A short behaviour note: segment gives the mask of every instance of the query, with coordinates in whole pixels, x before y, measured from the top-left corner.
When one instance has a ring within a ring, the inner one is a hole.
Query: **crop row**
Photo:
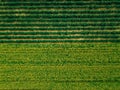
[[[45,5],[31,6],[26,6],[28,5],[24,6],[20,5],[22,6],[10,6],[12,7],[8,6],[0,6],[0,9],[15,9],[20,8],[20,9],[24,8],[29,9],[33,9],[38,8],[36,9],[40,8],[44,9],[42,8],[49,8],[47,9],[52,8],[80,8],[78,9],[82,8],[86,8],[90,9],[91,7],[91,9],[104,8],[112,8],[117,7],[115,8],[120,8],[120,5],[118,4],[114,6],[110,5],[105,5],[107,6],[101,5]]]
[[[19,14],[18,16],[14,14],[15,15],[10,15],[4,14],[6,15],[0,15],[0,18],[12,18],[10,19],[15,18],[21,18],[25,19],[27,17],[28,18],[32,18],[30,19],[34,18],[38,18],[39,19],[40,18],[45,19],[43,18],[48,19],[52,18],[50,19],[58,18],[119,18],[120,15],[118,14],[117,16],[116,14],[110,15],[101,15],[103,14],[99,15],[100,14],[96,15],[45,15],[45,16],[41,14],[42,15],[27,15],[25,16],[21,14],[22,15]]]
[[[9,36],[5,36],[1,35],[0,38],[1,39],[67,39],[65,38],[70,39],[74,39],[85,38],[89,38],[87,39],[92,38],[94,39],[99,38],[105,38],[106,39],[111,38],[109,39],[119,38],[119,36],[112,35],[114,36],[110,35],[104,35],[106,36],[102,35],[101,36],[99,35],[100,36],[96,35],[92,36],[86,35],[88,36],[83,35],[75,36],[76,35],[72,36],[74,35],[70,36],[71,35],[64,36],[66,35],[62,36],[63,35],[59,36],[61,35],[58,36],[54,35],[56,36],[52,35],[45,35],[47,36],[43,35],[39,36],[29,35],[30,36],[26,35],[27,36],[22,35],[16,36],[17,35]]]
[[[32,12],[30,11],[26,12],[22,11],[24,12],[17,12],[19,11],[15,12],[17,11],[9,12],[8,11],[4,12],[6,11],[2,12],[0,10],[0,13],[1,15],[10,14],[10,15],[15,14],[19,14],[24,13],[28,15],[31,14],[32,15],[36,14],[41,15],[41,14],[45,15],[48,14],[52,15],[53,14],[57,15],[58,13],[58,15],[62,14],[66,14],[64,15],[68,14],[69,16],[69,14],[74,15],[72,14],[78,15],[82,15],[80,14],[85,15],[95,15],[100,14],[105,15],[109,14],[110,15],[119,14],[120,12],[118,11],[107,11],[101,12],[103,11],[99,12],[95,11],[97,12],[78,12],[80,11],[76,12],[72,11],[74,12],[58,12],[60,11],[54,12],[34,12],[36,11]]]
[[[99,14],[104,13],[102,14],[107,13],[120,13],[120,10],[119,9],[111,10],[107,9],[109,10],[86,10],[88,9],[82,10],[33,10],[35,9],[29,10],[24,9],[22,10],[10,10],[12,9],[6,10],[7,9],[3,10],[0,10],[0,14],[9,13],[9,14],[12,13],[28,13],[33,14],[33,13],[37,14],[35,13],[39,14],[37,13],[48,14],[52,14],[53,13],[54,14],[61,13],[65,14],[63,13],[67,14],[71,14],[74,13],[75,14],[82,13],[85,14],[83,13],[88,13],[91,14],[93,13],[97,14],[95,13]]]
[[[48,3],[53,2],[66,2],[64,1],[70,2],[74,2],[71,0],[51,0],[53,1],[48,0],[40,1],[42,0],[30,0],[32,1],[26,0],[22,0],[19,2],[46,2],[47,1]],[[118,1],[120,0],[92,0],[93,1],[99,2],[100,1],[105,2],[112,1],[110,2]],[[90,0],[73,0],[76,2],[81,2],[79,1],[83,2],[81,1],[88,1],[86,2],[92,1]],[[11,0],[11,4],[13,2],[18,2],[18,0]],[[8,2],[10,0],[2,0],[0,1]]]
[[[120,42],[120,40],[0,40],[0,43],[41,43],[54,42]]]
[[[82,25],[92,25],[90,26],[96,25],[94,26],[98,25],[102,25],[100,26],[105,25],[109,25],[107,26],[115,25],[119,25],[120,22],[99,22],[101,21],[96,22],[92,22],[88,21],[88,22],[85,21],[81,22],[78,21],[74,22],[57,22],[57,24],[66,25],[79,25],[77,24]],[[46,24],[53,25],[51,24],[56,25],[56,22],[49,22],[45,21],[47,22],[41,21],[43,22],[14,22],[16,23],[2,22],[0,23],[1,25],[5,24],[3,25],[8,25],[9,26],[14,24],[15,25],[23,25],[21,24],[27,25],[25,24],[32,25],[30,24],[36,25],[34,24],[38,25],[42,25],[45,26],[42,24]]]
[[[35,23],[35,22],[38,23],[53,23],[51,22],[57,23],[55,22],[60,23],[74,23],[75,20],[75,23],[91,23],[89,22],[94,23],[102,23],[102,22],[107,24],[112,23],[120,23],[120,19],[116,19],[118,18],[115,19],[111,20],[113,19],[107,20],[108,19],[104,20],[106,19],[96,20],[98,19],[94,20],[95,19],[91,20],[86,20],[88,19],[83,20],[77,19],[79,20],[69,19],[68,20],[66,19],[67,20],[61,19],[63,20],[51,19],[46,20],[48,19],[44,20],[46,19],[39,20],[41,19],[36,20],[38,19],[25,19],[27,20],[23,19],[24,20],[20,19],[6,19],[2,20],[0,19],[2,22],[0,23],[5,23],[5,24],[14,22],[13,23],[15,22],[18,23]],[[29,21],[30,22],[28,22],[28,21]]]
[[[55,21],[59,22],[62,21],[60,22],[64,21],[63,22],[67,21],[71,22],[69,21],[83,22],[89,21],[93,22],[91,21],[97,22],[104,21],[108,21],[112,22],[116,21],[120,21],[120,18],[114,18],[116,17],[108,18],[109,17],[103,18],[102,17],[100,18],[96,17],[92,18],[87,18],[89,17],[83,18],[75,18],[77,17],[69,18],[39,18],[33,17],[35,18],[25,17],[27,18],[22,17],[14,18],[15,17],[9,18],[10,17],[2,18],[0,16],[0,20],[4,22],[18,21],[23,21],[21,22],[25,21],[23,22],[30,21],[34,21],[38,22],[36,21],[42,22],[46,22],[44,21],[51,22],[53,21],[54,23]]]
[[[93,2],[89,3],[91,2],[87,3],[80,3],[74,2],[76,3],[20,3],[22,4],[18,3],[14,3],[16,4],[10,3],[0,3],[0,5],[5,6],[13,6],[11,7],[16,6],[21,6],[19,7],[24,6],[39,6],[43,7],[41,6],[45,7],[46,5],[46,7],[51,6],[49,7],[53,7],[57,6],[55,7],[59,7],[62,6],[60,7],[64,6],[63,7],[67,6],[71,7],[69,6],[73,6],[76,7],[73,5],[79,6],[83,6],[94,5],[95,6],[96,5],[100,7],[101,6],[107,6],[109,4],[113,5],[111,4],[118,5],[120,4],[120,2],[109,2],[105,3],[103,2],[95,3]],[[54,5],[55,5],[55,6],[54,6]]]
[[[101,6],[107,6],[109,4],[110,5],[114,5],[112,4],[117,5],[119,5],[120,3],[120,1],[116,1],[112,2],[111,1],[107,2],[98,1],[100,2],[96,1],[98,2],[92,1],[89,2],[85,1],[83,2],[79,1],[81,2],[75,1],[71,1],[73,2],[28,2],[30,3],[26,2],[1,2],[0,5],[11,6],[22,6],[20,5],[26,6],[24,5],[33,6],[39,6],[37,5],[44,6],[53,6],[51,5],[58,6],[58,5],[65,6],[69,6],[73,5],[80,6],[88,5],[92,5],[96,6],[95,5],[99,6],[103,5]]]
[[[86,31],[78,32],[34,32],[36,31],[30,32],[22,32],[24,31],[20,32],[21,31],[13,32],[8,31],[10,32],[2,32],[4,31],[0,32],[0,35],[46,35],[53,34],[57,35],[55,34],[59,35],[63,35],[76,34],[84,34],[82,35],[87,34],[107,34],[105,35],[110,34],[120,34],[120,32],[118,31],[114,31],[110,32],[112,31],[105,32],[101,31],[93,32],[84,32]]]
[[[91,24],[87,23],[81,24],[82,23],[78,24],[73,24],[75,23],[71,24],[66,24],[68,23],[64,24],[66,23],[62,24],[64,23],[58,24],[54,24],[56,23],[50,24],[45,24],[41,23],[43,24],[0,24],[0,26],[10,26],[8,27],[13,26],[11,27],[16,26],[61,26],[59,27],[64,26],[62,27],[67,26],[102,26],[100,27],[105,26],[119,26],[120,24],[120,23],[109,23],[107,24],[103,23],[97,24],[95,23]]]
[[[76,30],[80,31],[83,30],[93,31],[106,30],[110,30],[119,29],[116,27],[111,26],[99,27],[101,26],[95,27],[36,27],[38,28],[32,27],[20,27],[16,26],[18,27],[0,27],[0,31],[9,31],[7,30],[14,31],[29,31],[33,30],[38,31],[45,30],[43,31],[51,30],[49,31],[61,30],[65,30],[66,31],[71,30],[75,31]]]
[[[88,1],[84,2],[77,2],[73,1],[75,2],[50,2],[52,3],[48,2],[50,3],[44,2],[39,2],[33,3],[35,2],[29,3],[22,2],[24,3],[20,2],[22,3],[13,3],[5,2],[7,3],[4,2],[0,3],[0,5],[11,6],[27,6],[25,5],[30,6],[61,6],[59,5],[64,6],[76,6],[74,5],[79,6],[86,6],[90,5],[93,6],[91,5],[96,6],[107,6],[109,4],[110,5],[114,5],[112,4],[117,5],[119,5],[120,4],[120,0],[118,3],[118,1],[114,2],[100,2],[102,1],[96,2],[86,2]]]
[[[106,13],[108,14],[99,14],[95,13],[91,14],[87,13],[84,13],[80,14],[82,13],[74,14],[75,13],[67,14],[60,14],[62,13],[54,14],[55,13],[51,14],[45,14],[47,13],[43,14],[45,13],[35,14],[29,14],[25,13],[26,16],[36,16],[34,17],[39,16],[49,17],[53,17],[57,16],[55,17],[62,16],[66,16],[77,17],[81,17],[79,16],[84,17],[97,17],[95,16],[100,17],[112,17],[110,16],[115,17],[116,15],[116,17],[120,16],[120,13],[115,13],[117,14],[114,13],[110,14]],[[7,14],[0,14],[0,16],[15,16],[15,14],[9,14],[5,13]],[[20,15],[23,13],[18,14]],[[17,13],[16,12],[16,14],[17,14]]]
[[[90,3],[95,4],[99,4],[104,3],[102,4],[116,3],[120,3],[120,1],[118,0],[111,1],[113,0],[107,1],[108,0],[100,1],[101,0],[97,1],[96,0],[94,1],[87,1],[81,0],[83,1],[78,0],[80,1],[46,1],[48,2],[42,1],[37,1],[39,2],[33,1],[28,1],[30,2],[22,1],[17,2],[19,1],[15,2],[16,1],[12,2],[13,1],[9,2],[5,2],[7,1],[1,3],[6,4],[17,4],[15,5],[19,4],[17,5],[22,4],[52,4],[50,3],[55,4],[92,4]]]

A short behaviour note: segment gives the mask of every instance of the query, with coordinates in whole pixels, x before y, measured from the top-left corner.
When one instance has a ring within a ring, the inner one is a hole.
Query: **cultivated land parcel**
[[[104,89],[111,90],[119,90],[120,88],[120,56],[120,44],[118,43],[94,43],[68,44],[70,43],[66,44],[61,43],[63,44],[1,44],[0,47],[0,88],[3,89],[32,89],[53,90],[69,90],[67,89],[74,90],[106,90]]]
[[[9,89],[21,89],[21,90],[25,89],[52,90],[120,90],[120,0],[50,0],[0,0],[0,90]]]

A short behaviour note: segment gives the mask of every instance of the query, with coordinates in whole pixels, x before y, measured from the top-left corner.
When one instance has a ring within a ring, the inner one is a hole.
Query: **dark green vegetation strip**
[[[6,42],[13,43],[11,42],[22,43],[27,43],[52,42],[119,42],[120,40],[120,1],[118,0],[66,0],[51,0],[53,1],[47,0],[42,0],[44,1],[38,0],[19,0],[21,1],[15,0],[10,0],[12,1],[6,0],[0,0],[0,36],[0,43],[4,43]]]
[[[61,44],[0,44],[0,88],[1,90],[6,89],[34,89],[51,90],[55,89],[56,90],[87,90],[106,90],[104,89],[111,90],[119,90],[120,88],[120,52],[120,45],[119,43],[109,44],[111,43],[106,44],[104,43],[100,44],[96,43],[92,44],[87,43],[79,44],[68,44],[70,43],[63,44],[59,43]]]

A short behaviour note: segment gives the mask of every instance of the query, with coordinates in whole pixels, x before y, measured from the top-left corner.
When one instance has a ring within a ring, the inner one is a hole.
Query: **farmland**
[[[0,90],[4,90],[18,89],[22,90],[26,89],[39,90],[120,90],[120,0],[50,0],[4,0],[0,0]]]
[[[47,0],[43,1],[39,0],[37,1],[29,0],[31,1],[24,0],[16,1],[14,0],[10,2],[6,0],[1,0],[0,5],[0,21],[1,19],[0,26],[0,43],[34,43],[63,42],[120,42],[120,30],[119,32],[120,26],[120,8],[119,10],[120,5],[120,1],[118,0],[109,0],[111,1],[105,0],[99,0],[101,1],[93,0],[85,0],[87,1],[81,0],[74,0],[76,1],[68,0],[55,0],[51,1]]]
[[[120,80],[120,52],[120,44],[118,43],[111,44],[109,43],[101,43],[103,44],[97,43],[84,43],[80,44],[76,43],[72,44],[67,43],[65,44],[1,44],[0,47],[0,88],[3,89],[31,89],[58,90],[68,90],[66,89],[75,90],[106,90],[104,89],[111,90],[119,90],[120,88],[120,84],[119,86]]]

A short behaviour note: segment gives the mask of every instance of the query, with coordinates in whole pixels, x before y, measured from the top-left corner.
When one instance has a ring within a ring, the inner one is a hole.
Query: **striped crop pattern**
[[[0,43],[26,43],[51,42],[120,42],[120,0],[51,0],[53,1],[47,0],[0,0]]]

